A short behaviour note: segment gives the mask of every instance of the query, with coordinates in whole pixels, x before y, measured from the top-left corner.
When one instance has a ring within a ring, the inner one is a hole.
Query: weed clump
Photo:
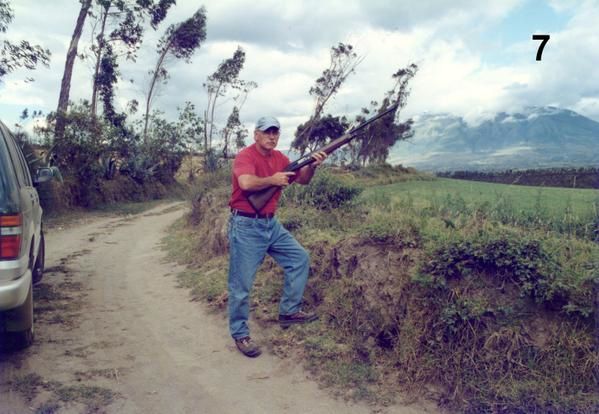
[[[442,372],[442,382],[447,388],[446,403],[454,408],[466,407],[473,412],[586,412],[587,408],[599,402],[597,394],[599,359],[593,345],[592,297],[576,295],[577,286],[569,284],[563,268],[545,250],[541,242],[532,238],[503,235],[494,235],[455,241],[431,250],[414,277],[415,286],[409,307],[418,317],[406,317],[404,325],[409,326],[410,335],[400,337],[400,342],[419,353],[401,355],[400,361],[403,366],[420,366],[419,375],[430,380]]]
[[[292,204],[309,207],[313,207],[319,210],[330,210],[346,206],[352,203],[362,191],[361,187],[354,184],[345,182],[340,178],[326,171],[314,177],[310,185],[306,186],[292,186],[284,192],[281,201],[282,205],[287,205]]]

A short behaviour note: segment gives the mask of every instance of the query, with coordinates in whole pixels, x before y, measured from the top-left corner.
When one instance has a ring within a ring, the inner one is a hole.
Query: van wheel
[[[43,275],[45,259],[45,241],[43,231],[41,234],[37,257],[34,266],[32,270],[32,280],[33,284],[38,284],[41,280]]]
[[[15,318],[19,320],[7,320],[7,328],[11,323],[16,323],[20,325],[25,325],[26,329],[18,331],[13,331],[5,332],[4,335],[3,342],[5,342],[0,350],[17,351],[28,347],[33,343],[34,337],[33,310],[33,301],[32,286],[30,286],[29,292],[26,300],[20,307],[10,312],[10,319]]]

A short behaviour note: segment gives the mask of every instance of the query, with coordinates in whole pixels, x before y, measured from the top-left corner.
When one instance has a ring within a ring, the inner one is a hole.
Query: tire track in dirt
[[[31,348],[18,353],[0,354],[0,413],[42,412],[46,413],[65,412],[104,412],[108,406],[121,396],[112,385],[128,371],[128,367],[111,364],[109,358],[100,359],[97,354],[121,344],[105,340],[90,341],[95,335],[89,335],[90,313],[89,295],[93,287],[91,282],[96,272],[87,259],[97,248],[98,243],[118,243],[106,241],[115,231],[130,224],[131,218],[104,218],[56,232],[47,231],[48,250],[46,267],[43,280],[34,287],[34,311],[35,341]],[[98,309],[99,313],[119,311],[117,309]]]

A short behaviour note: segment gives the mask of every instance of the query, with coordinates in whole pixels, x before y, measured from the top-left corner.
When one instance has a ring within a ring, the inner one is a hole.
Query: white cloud
[[[539,43],[527,39],[495,50],[496,40],[487,40],[487,29],[511,17],[527,0],[482,3],[474,0],[434,1],[412,3],[370,0],[301,1],[249,0],[223,1],[209,0],[205,2],[208,18],[207,39],[188,64],[172,61],[168,67],[171,77],[153,104],[174,120],[177,107],[191,100],[200,111],[205,107],[206,97],[202,84],[222,60],[230,57],[240,44],[248,55],[240,78],[257,82],[259,87],[250,94],[240,117],[250,128],[257,116],[267,113],[280,117],[284,131],[282,145],[289,142],[296,127],[310,115],[314,103],[308,93],[315,80],[328,65],[329,48],[339,42],[350,42],[364,59],[326,110],[352,116],[372,100],[379,100],[392,85],[390,74],[410,63],[418,64],[420,69],[412,83],[412,92],[402,118],[425,112],[445,112],[464,117],[472,124],[497,111],[514,112],[514,108],[552,104],[567,107],[599,121],[599,57],[596,52],[599,42],[596,24],[599,19],[599,8],[596,1],[569,2],[553,0],[549,3],[557,12],[570,17],[562,30],[552,33],[540,63],[533,60]],[[24,107],[52,111],[56,106],[66,51],[79,9],[79,2],[68,0],[49,2],[20,0],[14,3],[15,18],[6,35],[13,39],[26,39],[52,49],[53,55],[50,70],[41,68],[33,72],[18,71],[6,77],[0,87],[1,118],[16,119]],[[136,62],[121,62],[120,69],[123,79],[119,82],[116,97],[121,111],[130,99],[138,99],[142,110],[149,71],[156,60],[155,44],[165,28],[190,16],[198,7],[197,3],[180,1],[157,32],[147,31]],[[77,60],[70,94],[73,100],[90,98],[92,63]],[[80,51],[88,47],[91,39],[89,23],[80,42]],[[507,62],[490,64],[487,60],[489,54],[511,57]],[[219,120],[227,117],[231,102],[225,102]],[[21,81],[31,75],[37,80],[26,85]],[[531,19],[531,34],[539,23]]]
[[[571,108],[575,111],[581,114],[586,114],[586,116],[596,119],[599,119],[599,97],[583,97],[576,102],[576,104]]]
[[[510,157],[523,152],[526,152],[534,150],[534,148],[529,146],[512,146],[514,147],[509,147],[496,151],[489,155],[492,157],[503,157],[510,156]]]

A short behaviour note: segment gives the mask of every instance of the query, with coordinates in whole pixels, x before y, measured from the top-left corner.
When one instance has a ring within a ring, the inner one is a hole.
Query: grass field
[[[519,186],[440,178],[430,181],[407,181],[383,186],[369,187],[361,194],[361,200],[367,204],[378,204],[385,203],[432,213],[448,215],[482,213],[487,217],[497,219],[506,224],[539,227],[585,238],[592,238],[597,223],[599,200],[599,191],[591,189],[577,189]]]

